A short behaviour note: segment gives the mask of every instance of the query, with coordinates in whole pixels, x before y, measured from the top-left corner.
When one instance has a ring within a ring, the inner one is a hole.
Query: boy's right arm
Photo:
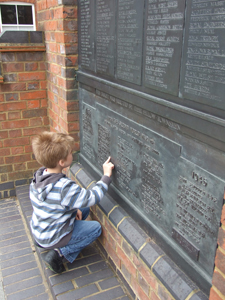
[[[112,169],[113,171],[114,166],[110,161],[110,156],[103,165],[103,175],[100,181],[98,181],[92,189],[88,190],[84,188],[82,188],[74,182],[72,180],[70,183],[63,191],[62,196],[62,200],[61,204],[70,208],[68,209],[73,209],[77,208],[78,209],[83,207],[92,206],[100,202],[100,201],[108,190],[108,187],[111,181]]]

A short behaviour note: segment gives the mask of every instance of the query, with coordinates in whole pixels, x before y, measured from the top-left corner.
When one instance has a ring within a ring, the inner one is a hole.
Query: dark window
[[[17,24],[16,13],[16,6],[14,5],[1,5],[1,10],[2,24]]]
[[[18,20],[19,24],[31,24],[32,26],[33,22],[32,11],[32,7],[30,6],[25,6],[19,5],[17,6],[18,12]]]

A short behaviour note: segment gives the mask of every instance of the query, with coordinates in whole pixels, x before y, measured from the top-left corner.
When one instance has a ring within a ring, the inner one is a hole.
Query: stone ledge
[[[148,236],[131,217],[129,217],[123,209],[119,207],[118,203],[107,194],[98,205],[99,207],[117,229],[132,248],[154,274],[167,289],[174,298],[178,300],[184,299],[207,300],[207,296],[188,278],[162,250],[159,246],[152,241]],[[89,183],[93,182],[93,178],[84,170],[82,164],[74,164],[70,170],[75,178],[84,188],[88,188],[88,184],[82,184],[85,182]],[[89,179],[84,180],[84,177],[89,177]]]

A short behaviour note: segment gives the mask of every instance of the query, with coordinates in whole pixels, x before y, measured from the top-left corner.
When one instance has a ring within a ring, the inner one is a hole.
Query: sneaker
[[[44,259],[46,266],[52,271],[56,273],[61,273],[66,270],[63,264],[63,256],[60,256],[58,252],[55,250],[50,250],[47,254]]]

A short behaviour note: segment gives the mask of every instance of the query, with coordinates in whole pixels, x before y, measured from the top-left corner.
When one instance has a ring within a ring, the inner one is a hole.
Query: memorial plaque
[[[225,182],[224,176],[225,162],[224,156],[225,146],[225,102],[223,98],[225,91],[225,1],[197,0],[79,0],[79,29],[80,35],[79,58],[81,71],[78,72],[79,87],[81,146],[80,161],[95,175],[102,175],[102,163],[110,156],[115,166],[111,188],[112,194],[121,204],[176,263],[204,292],[209,293],[214,266],[215,254],[222,207]]]
[[[179,77],[181,61],[182,40],[183,35],[185,0],[180,0],[172,1],[166,0],[162,1],[158,0],[148,0],[146,23],[145,52],[144,75],[144,82],[145,86],[167,92],[176,95],[178,94]]]
[[[95,71],[95,21],[93,12],[94,8],[95,2],[94,0],[80,0],[79,5],[80,24],[79,31],[79,63],[80,67],[86,69],[90,70]]]
[[[97,72],[104,73],[104,74],[114,76],[115,60],[115,12],[116,4],[115,0],[108,1],[106,0],[97,0],[96,30],[97,34],[96,39],[96,56]]]
[[[182,66],[183,66],[181,86],[181,95],[186,99],[188,99],[218,108],[225,109],[224,93],[225,91],[225,38],[225,1],[190,1],[188,4],[188,16],[185,28],[185,41],[184,54]]]
[[[143,35],[143,22],[144,4],[144,0],[118,0],[117,31],[117,78],[126,81],[139,85],[141,84],[142,61]]]
[[[165,234],[169,236],[179,245],[180,249],[190,256],[202,269],[212,276],[217,242],[217,234],[220,223],[220,218],[223,201],[221,194],[224,188],[225,182],[212,174],[183,157],[181,145],[149,129],[142,125],[127,119],[99,103],[101,99],[101,95],[96,98],[95,108],[91,109],[89,103],[83,103],[83,114],[84,118],[83,133],[84,149],[88,146],[88,150],[85,154],[100,171],[103,163],[110,154],[115,164],[115,171],[113,175],[113,185],[144,215]],[[83,96],[89,92],[83,91]]]

